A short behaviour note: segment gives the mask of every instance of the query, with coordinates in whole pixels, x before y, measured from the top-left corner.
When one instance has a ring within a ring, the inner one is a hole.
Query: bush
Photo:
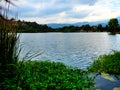
[[[98,59],[94,61],[92,65],[89,67],[88,66],[88,71],[93,72],[99,72],[97,73],[103,72],[107,73],[112,74],[120,75],[120,52],[118,51],[115,51],[111,52],[111,53],[107,55],[105,54],[106,55],[101,55]]]
[[[46,61],[29,61],[25,62],[21,61],[23,62],[19,62],[18,68],[18,75],[14,78],[10,80],[6,79],[7,80],[3,83],[2,83],[0,87],[3,86],[5,87],[3,88],[10,90],[14,88],[18,88],[18,90],[50,90],[63,90],[67,89],[84,90],[89,90],[93,88],[94,83],[93,79],[88,76],[87,72],[79,69],[75,69],[68,67],[61,63],[58,63]],[[4,89],[2,88],[0,88],[0,89]]]

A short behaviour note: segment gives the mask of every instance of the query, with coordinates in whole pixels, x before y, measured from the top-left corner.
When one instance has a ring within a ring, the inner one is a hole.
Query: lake
[[[65,64],[70,66],[75,67],[82,69],[86,69],[86,67],[92,64],[92,63],[99,55],[106,54],[112,51],[113,50],[120,50],[120,36],[119,34],[115,35],[110,35],[107,33],[23,33],[21,34],[20,35],[20,44],[22,48],[22,51],[20,55],[20,58],[23,58],[28,52],[33,53],[37,52],[41,53],[41,55],[37,57],[32,58],[32,60],[49,60],[57,62],[61,62]]]

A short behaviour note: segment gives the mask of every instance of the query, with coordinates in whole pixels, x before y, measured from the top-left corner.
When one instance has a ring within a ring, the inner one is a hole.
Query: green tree
[[[87,32],[91,30],[91,26],[88,24],[82,26],[83,28],[83,30],[87,31]]]
[[[102,24],[98,24],[98,27],[97,27],[100,32],[103,32],[103,29]]]
[[[116,34],[116,31],[117,33],[119,28],[118,19],[117,18],[113,18],[109,20],[108,25],[108,31],[112,33],[110,34]]]

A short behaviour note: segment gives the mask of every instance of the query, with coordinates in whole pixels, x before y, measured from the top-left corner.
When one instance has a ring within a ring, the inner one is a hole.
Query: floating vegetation
[[[10,90],[16,88],[19,90],[23,90],[21,89],[28,90],[40,90],[38,89],[47,90],[51,89],[54,90],[72,89],[79,90],[92,90],[94,86],[94,80],[90,77],[89,76],[87,72],[79,69],[76,69],[68,67],[63,64],[58,62],[58,63],[46,61],[28,61],[24,62],[22,61],[17,65],[18,71],[15,73],[17,73],[16,77],[9,79],[5,78],[7,79],[2,83],[0,84],[0,88],[1,90],[5,89]]]

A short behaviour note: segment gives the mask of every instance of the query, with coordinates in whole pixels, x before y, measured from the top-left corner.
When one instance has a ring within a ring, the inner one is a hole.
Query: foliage
[[[72,26],[66,26],[59,28],[53,28],[49,27],[46,25],[39,24],[35,22],[30,22],[22,21],[18,20],[17,23],[18,21],[18,32],[23,33],[31,33],[46,32],[102,32],[107,30],[107,28],[106,27],[102,27],[102,25],[100,24],[97,26],[91,26],[88,24],[80,26],[76,26],[70,25]]]
[[[58,63],[46,61],[21,61],[17,66],[18,69],[16,77],[15,77],[11,79],[7,79],[6,77],[5,81],[0,84],[0,89],[9,90],[13,90],[13,88],[17,88],[17,90],[63,90],[67,89],[84,90],[92,90],[94,83],[93,79],[88,76],[87,72],[83,71],[83,70],[71,68],[66,66],[63,64],[58,62]]]
[[[102,24],[98,24],[98,27],[97,27],[100,32],[103,32],[103,29]]]
[[[57,28],[53,30],[56,32],[76,32],[80,30],[80,28],[76,26],[65,26],[61,28]]]
[[[40,25],[35,22],[30,22],[20,21],[19,19],[18,24],[18,32],[22,33],[20,32],[24,33],[28,33],[26,32],[30,33],[34,33],[33,32],[35,33],[40,32],[52,32],[52,28],[51,28],[46,25]]]
[[[82,27],[83,30],[87,31],[87,32],[91,30],[91,26],[88,24],[84,25]]]
[[[94,62],[89,68],[88,66],[88,71],[92,72],[96,72],[100,73],[103,72],[107,73],[112,74],[120,75],[120,52],[118,51],[113,51],[113,52],[107,55],[105,54],[106,55],[102,55],[96,60]]]
[[[119,28],[118,19],[117,18],[113,18],[109,20],[108,25],[108,29],[110,33],[111,31],[111,34],[116,34],[116,31],[117,33]]]

